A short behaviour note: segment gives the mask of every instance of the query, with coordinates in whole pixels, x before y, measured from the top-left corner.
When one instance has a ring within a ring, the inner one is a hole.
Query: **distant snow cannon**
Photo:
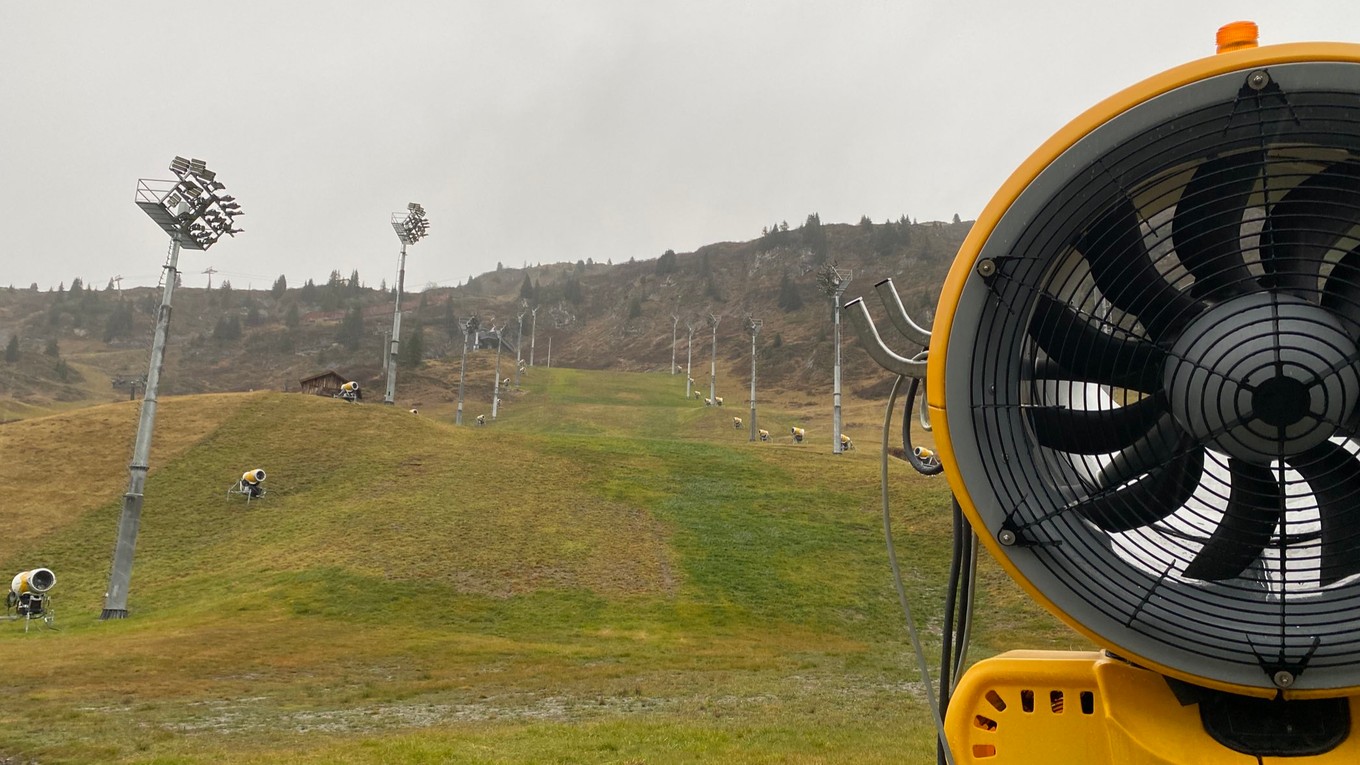
[[[743,423],[742,418],[738,417],[733,417],[732,420],[734,429],[741,430]]]
[[[12,620],[24,618],[26,632],[28,627],[28,621],[33,618],[41,618],[48,626],[52,624],[53,616],[51,608],[50,593],[56,582],[55,574],[49,568],[37,568],[17,574],[13,579],[6,600],[7,617]]]
[[[419,413],[417,408],[410,408],[409,412],[414,415]]]
[[[479,426],[484,426],[486,423],[486,414],[479,414],[476,418],[476,424]]]
[[[715,396],[713,399],[714,404],[719,407],[723,406],[723,401],[724,401],[723,397],[719,397]]]
[[[246,471],[236,483],[228,489],[227,495],[244,495],[247,501],[264,496],[266,492],[262,484],[266,479],[267,475],[265,470],[259,468]]]
[[[54,572],[47,568],[36,568],[17,574],[12,581],[10,591],[16,598],[26,594],[39,594],[48,592],[55,584],[56,580]]]
[[[840,434],[840,443],[843,450],[851,450],[855,448],[852,440],[847,434]]]
[[[795,443],[801,443],[805,437],[805,429],[798,427],[791,427],[791,434]]]
[[[357,381],[349,381],[341,385],[338,397],[344,400],[354,403],[362,400],[362,391],[360,385]]]
[[[770,435],[769,430],[763,429],[758,430],[759,439],[766,442],[770,440]]]

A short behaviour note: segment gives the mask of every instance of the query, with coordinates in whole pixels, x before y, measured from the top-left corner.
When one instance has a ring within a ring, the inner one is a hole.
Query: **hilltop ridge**
[[[524,363],[617,371],[668,370],[672,360],[672,330],[676,330],[675,359],[682,371],[691,354],[693,377],[706,383],[714,339],[707,318],[718,315],[716,362],[719,378],[749,379],[750,336],[742,324],[748,315],[764,322],[757,340],[762,386],[807,393],[809,400],[830,394],[832,361],[830,300],[817,288],[817,272],[829,263],[855,275],[845,299],[871,292],[874,282],[893,277],[909,311],[924,325],[931,321],[940,284],[970,224],[892,222],[825,225],[811,215],[799,227],[771,226],[757,240],[709,244],[691,253],[664,253],[656,258],[615,264],[586,261],[500,268],[455,287],[430,288],[403,297],[403,345],[408,352],[418,331],[421,363],[398,370],[398,403],[404,406],[448,406],[458,375],[461,319],[477,314],[484,326],[501,328],[508,343],[500,376],[513,374],[515,344]],[[294,389],[302,378],[333,368],[363,383],[371,394],[384,388],[384,338],[391,328],[394,299],[385,277],[376,288],[370,272],[359,285],[337,272],[327,282],[245,290],[222,281],[211,290],[182,286],[176,290],[162,389],[163,394]],[[75,281],[57,293],[0,288],[0,347],[16,341],[16,361],[0,361],[0,420],[131,397],[145,370],[160,290],[96,288]],[[843,327],[846,393],[882,397],[884,374],[854,346],[853,330]],[[480,400],[489,402],[494,353],[470,353],[469,383]],[[522,331],[517,320],[525,305],[538,307],[537,316],[525,313]],[[687,323],[695,328],[692,355],[689,350]]]

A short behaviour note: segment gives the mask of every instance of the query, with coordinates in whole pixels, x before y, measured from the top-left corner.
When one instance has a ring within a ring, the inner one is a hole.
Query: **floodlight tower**
[[[517,325],[518,323],[516,346],[516,357],[514,381],[515,390],[518,390],[520,386],[520,372],[521,360],[522,338],[522,330],[523,318],[527,309],[527,301],[523,301],[521,305],[521,309],[517,316]]]
[[[687,321],[688,338],[687,345],[686,395],[685,396],[688,400],[692,395],[692,385],[693,381],[692,374],[692,361],[693,339],[695,326],[691,321]]]
[[[752,317],[747,318],[747,328],[750,332],[752,337],[751,356],[750,412],[749,416],[750,426],[750,441],[754,443],[757,439],[756,408],[756,380],[757,336],[763,322]]]
[[[491,417],[493,421],[497,418],[499,399],[500,376],[499,369],[502,345],[502,333],[504,326],[498,329],[493,325],[492,330],[496,335],[497,348],[495,360],[495,377],[493,385],[493,396]]]
[[[672,315],[673,323],[672,346],[672,357],[671,374],[673,375],[677,373],[676,354],[676,346],[679,317],[677,313]]]
[[[712,329],[712,348],[710,378],[710,401],[716,402],[716,331],[721,317],[717,314],[709,313],[709,319]]]
[[[393,327],[389,343],[387,362],[387,379],[384,403],[393,404],[395,400],[396,371],[400,340],[401,304],[404,285],[404,266],[407,245],[415,244],[427,234],[429,225],[424,209],[419,203],[408,203],[407,213],[392,213],[391,224],[401,243],[396,300]]]
[[[853,275],[851,270],[839,271],[833,262],[819,271],[818,281],[825,293],[832,298],[834,359],[833,388],[833,453],[838,454],[842,453],[841,431],[841,339],[840,329],[841,299]]]
[[[179,274],[177,267],[181,249],[206,251],[225,234],[233,237],[243,229],[234,228],[234,217],[244,213],[234,197],[223,194],[225,187],[201,160],[175,156],[169,168],[177,177],[176,181],[138,179],[134,202],[171,237],[170,253],[165,268],[163,294],[155,328],[134,450],[129,469],[129,485],[123,501],[109,583],[100,620],[126,618],[128,594],[148,468],[149,450],[155,420],[159,377],[163,366],[173,293]]]
[[[461,425],[462,421],[466,368],[466,358],[470,335],[475,335],[479,326],[479,319],[475,316],[471,316],[463,322],[464,338],[460,368],[459,385],[455,424]]]
[[[540,307],[536,305],[531,310],[531,344],[529,366],[532,367],[535,365],[535,352],[536,330],[536,314]]]

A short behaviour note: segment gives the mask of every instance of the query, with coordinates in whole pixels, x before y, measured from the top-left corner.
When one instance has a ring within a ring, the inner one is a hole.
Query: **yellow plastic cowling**
[[[977,663],[963,675],[952,697],[944,727],[957,765],[1047,765],[1054,763],[1093,765],[1253,765],[1301,762],[1300,758],[1266,757],[1261,759],[1229,749],[1205,732],[1197,705],[1181,703],[1160,674],[1095,652],[1014,651]],[[1360,760],[1360,736],[1351,736],[1331,751],[1302,758],[1310,765],[1352,765]],[[1360,715],[1360,697],[1349,698],[1351,720]]]

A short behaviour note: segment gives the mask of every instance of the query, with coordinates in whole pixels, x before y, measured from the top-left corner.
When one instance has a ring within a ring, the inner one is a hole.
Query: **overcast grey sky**
[[[1122,88],[1174,65],[1211,54],[1217,26],[1244,17],[1260,23],[1263,44],[1317,40],[1360,42],[1360,2],[1166,1],[1068,3],[985,0],[778,2],[771,0],[655,3],[636,0],[385,2],[24,2],[0,0],[0,284],[54,286],[77,277],[100,289],[117,273],[125,286],[157,282],[169,238],[132,203],[137,178],[166,178],[173,155],[203,158],[243,206],[242,235],[180,258],[186,286],[204,286],[209,265],[238,287],[267,287],[282,273],[292,285],[357,269],[369,285],[395,281],[399,245],[388,220],[410,200],[424,204],[432,223],[429,237],[408,250],[408,286],[450,285],[496,267],[584,259],[623,261],[758,236],[763,225],[785,220],[794,226],[815,210],[826,223],[908,216],[922,220],[976,217],[1001,182],[1046,138],[1079,113]]]

